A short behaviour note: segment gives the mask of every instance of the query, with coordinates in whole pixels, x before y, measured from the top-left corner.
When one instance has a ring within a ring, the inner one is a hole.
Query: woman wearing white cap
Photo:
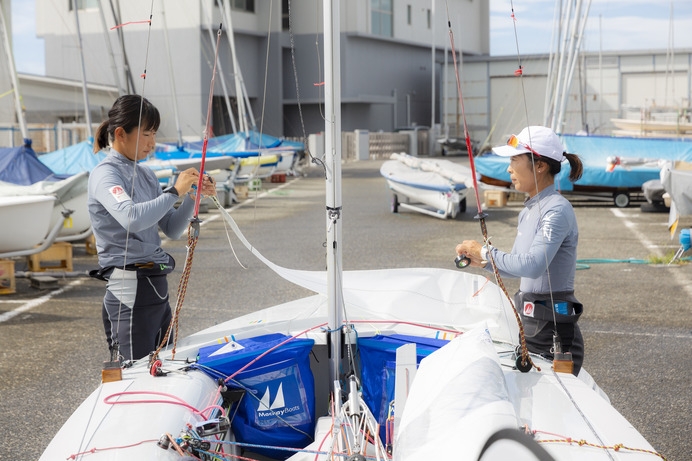
[[[555,177],[561,170],[563,161],[568,161],[571,168],[569,178],[573,183],[582,176],[583,166],[578,156],[566,153],[559,138],[551,129],[540,126],[526,127],[518,136],[512,136],[506,145],[492,149],[495,154],[511,158],[507,169],[516,190],[528,194],[524,209],[519,214],[518,232],[511,252],[507,253],[473,240],[464,241],[456,247],[457,254],[468,257],[472,266],[493,270],[488,261],[491,257],[502,277],[521,277],[520,290],[515,296],[515,304],[522,318],[528,350],[551,358],[556,339],[560,341],[562,352],[570,352],[574,363],[574,375],[578,374],[583,360],[583,338],[576,322],[584,309],[574,296],[574,284],[578,235],[577,221],[572,206],[555,188]]]

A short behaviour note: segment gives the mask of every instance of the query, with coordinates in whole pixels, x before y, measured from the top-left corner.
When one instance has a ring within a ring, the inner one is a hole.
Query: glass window
[[[427,25],[428,29],[431,29],[431,22],[432,24],[431,17],[431,10],[429,9],[427,9]]]
[[[91,9],[95,9],[99,8],[99,0],[76,0],[77,8],[80,10]],[[69,11],[73,11],[73,0],[68,0],[68,7]]]
[[[371,5],[371,32],[376,35],[389,36],[393,36],[393,4],[392,0],[372,0]]]
[[[290,26],[289,9],[289,1],[291,0],[282,0],[282,30],[289,30]]]
[[[255,12],[254,4],[254,0],[231,0],[231,8],[235,10],[250,12]]]
[[[411,25],[412,21],[412,8],[410,4],[408,5],[407,6],[407,24],[410,25]]]

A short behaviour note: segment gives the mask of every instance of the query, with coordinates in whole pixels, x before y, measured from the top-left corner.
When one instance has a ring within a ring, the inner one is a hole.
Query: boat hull
[[[10,196],[0,197],[0,220],[3,224],[3,236],[0,240],[0,253],[4,253],[30,249],[42,242],[48,233],[51,220],[51,216],[56,197],[48,195],[36,195],[32,196]]]

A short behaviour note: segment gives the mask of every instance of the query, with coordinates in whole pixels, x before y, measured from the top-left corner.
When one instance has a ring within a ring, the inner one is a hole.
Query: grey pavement
[[[588,269],[577,270],[576,295],[586,307],[580,323],[587,344],[584,366],[610,397],[612,403],[669,461],[692,459],[692,265],[670,268],[647,264],[593,263]],[[18,294],[0,296],[0,315],[23,309],[0,326],[0,460],[36,460],[65,420],[100,381],[101,362],[108,359],[100,312],[105,283],[85,278],[61,280],[61,293],[32,289],[26,279],[17,279]],[[462,239],[481,239],[474,200],[469,201],[468,212],[454,220],[441,220],[410,211],[389,212],[390,193],[379,173],[380,161],[345,163],[343,170],[343,262],[345,270],[406,267],[430,267],[453,268],[454,248]],[[312,294],[281,279],[249,254],[234,235],[229,236],[244,270],[231,252],[225,227],[215,210],[201,216],[209,221],[202,227],[181,317],[181,337],[236,316]],[[260,252],[280,266],[318,271],[325,268],[324,177],[314,168],[306,177],[291,179],[285,185],[265,184],[265,188],[282,187],[247,201],[231,212],[247,237]],[[580,228],[579,258],[620,259],[641,258],[673,251],[679,244],[669,239],[666,227],[667,214],[642,212],[637,203],[625,209],[615,209],[608,202],[574,201]],[[488,209],[487,226],[494,246],[509,250],[513,242],[520,202],[510,202],[507,207]],[[165,249],[177,259],[178,267],[169,279],[171,296],[174,300],[185,257],[184,240],[165,242]],[[97,267],[96,257],[86,255],[84,245],[74,245],[75,271]],[[511,293],[517,288],[517,280],[505,281]],[[17,270],[25,270],[24,262],[17,262]],[[681,223],[691,228],[692,219]]]

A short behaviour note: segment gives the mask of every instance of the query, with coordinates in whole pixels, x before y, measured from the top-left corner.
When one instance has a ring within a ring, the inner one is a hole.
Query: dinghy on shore
[[[466,210],[466,198],[469,190],[473,188],[472,173],[469,168],[447,160],[431,159],[423,159],[403,154],[392,154],[391,160],[384,162],[380,170],[381,175],[386,179],[388,187],[393,191],[391,210],[395,213],[401,208],[419,212],[443,219],[455,217]]]

